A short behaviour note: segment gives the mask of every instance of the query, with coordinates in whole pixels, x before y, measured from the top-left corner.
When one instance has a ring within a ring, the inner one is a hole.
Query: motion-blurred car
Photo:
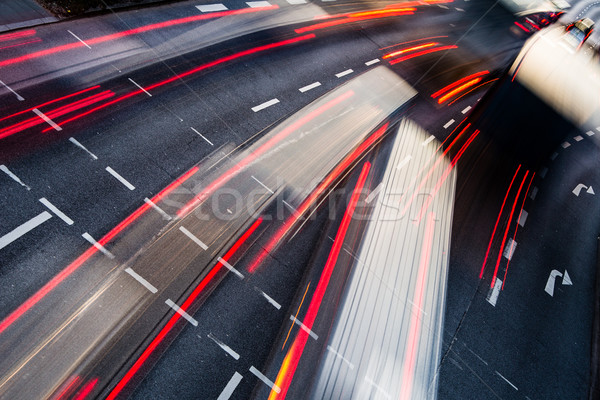
[[[584,18],[574,22],[570,24],[565,27],[566,35],[564,36],[564,40],[573,46],[579,49],[591,34],[594,29],[594,22],[589,18]]]

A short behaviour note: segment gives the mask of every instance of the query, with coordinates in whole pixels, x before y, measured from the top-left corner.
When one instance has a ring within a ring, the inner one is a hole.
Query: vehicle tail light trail
[[[516,223],[517,222],[513,236],[513,245],[514,245],[519,226],[519,222],[521,218],[525,202],[531,185],[535,176],[535,172],[534,172],[531,177],[528,185],[524,195],[520,210],[517,219]],[[501,289],[503,290],[505,285],[506,279],[507,274],[510,263],[512,257],[508,259],[503,279]]]
[[[335,239],[322,273],[316,287],[302,323],[311,331],[328,286],[334,268],[336,264],[346,235],[361,193],[369,173],[371,165],[368,161],[363,166],[348,206],[336,235]],[[308,339],[309,335],[307,331],[300,329],[297,334],[295,339],[285,357],[276,379],[275,384],[281,389],[280,394],[272,390],[268,400],[285,399],[288,390]]]
[[[75,390],[81,379],[79,376],[73,376],[63,384],[59,393],[51,398],[51,400],[66,400]]]
[[[529,30],[523,26],[523,25],[516,21],[513,23],[524,31],[528,33],[529,33]]]
[[[438,103],[440,104],[444,102],[459,93],[470,87],[475,85],[481,81],[482,79],[483,78],[479,77],[465,83],[458,87],[452,90],[438,99]]]
[[[431,43],[427,43],[407,48],[390,53],[386,54],[381,58],[386,59],[394,57],[410,52],[438,45],[440,43],[434,42],[429,42]]]
[[[449,45],[445,46],[441,46],[432,48],[415,53],[412,53],[403,57],[398,58],[390,61],[390,65],[393,65],[410,59],[428,54],[440,51],[443,51],[450,50],[458,48],[458,46],[452,45]]]
[[[335,167],[308,197],[303,201],[294,214],[294,216],[290,217],[277,231],[264,247],[256,258],[248,268],[248,272],[253,273],[264,260],[268,253],[272,252],[293,227],[299,218],[305,214],[315,203],[318,199],[333,182],[369,149],[382,138],[386,131],[389,124],[387,122],[360,145]]]
[[[5,34],[0,35],[0,42],[2,42],[9,41],[26,37],[34,36],[36,34],[36,30],[30,29],[31,30],[26,30],[18,32],[11,33]]]
[[[315,24],[301,28],[295,29],[295,32],[299,34],[345,24],[388,17],[397,16],[410,15],[414,14],[415,8],[393,8],[395,9],[383,10],[379,10],[357,13],[342,14],[331,16],[320,17],[319,19],[327,19],[328,21]]]
[[[409,328],[409,334],[404,359],[402,366],[400,400],[410,400],[415,376],[415,369],[416,359],[422,322],[421,313],[427,280],[428,272],[431,261],[431,255],[433,247],[433,242],[435,230],[435,217],[433,211],[428,214],[424,235],[416,284],[412,303],[414,307],[411,312],[411,316]]]
[[[274,147],[275,145],[308,122],[340,103],[355,95],[353,91],[348,91],[325,104],[299,119],[277,134],[251,153],[251,154],[219,177],[205,188],[177,212],[177,216],[182,217],[190,212],[194,208],[208,197],[212,193],[232,178],[238,173]]]
[[[443,36],[435,36],[422,38],[399,43],[392,45],[380,48],[380,50],[385,50],[390,48],[407,44],[422,41],[441,38],[446,38],[449,36],[445,35],[441,35]]]
[[[431,95],[432,98],[436,98],[443,94],[444,93],[449,91],[464,83],[465,83],[475,78],[480,77],[489,73],[489,71],[485,70],[486,71],[481,71],[467,76],[460,79],[450,84],[439,90]]]
[[[448,104],[449,106],[453,104],[460,99],[470,93],[485,85],[487,85],[493,82],[498,80],[500,78],[495,78],[486,81],[478,85],[471,88],[463,93],[459,96],[454,99],[450,102]]]
[[[116,33],[98,37],[86,39],[85,42],[90,46],[97,44],[115,40],[134,35],[146,32],[184,24],[223,17],[251,13],[280,8],[276,5],[273,5],[265,7],[249,8],[237,10],[231,10],[187,17],[152,24]],[[77,41],[76,42],[63,45],[13,58],[0,61],[0,67],[11,65],[78,48],[85,47],[84,43]]]
[[[98,248],[92,246],[81,255],[58,274],[15,310],[6,317],[0,323],[0,334],[3,332],[30,309],[34,306],[68,277],[84,264],[88,259],[98,252]],[[102,239],[98,241],[101,245],[105,245],[130,224],[152,207],[147,203],[145,203],[127,218],[105,235]],[[152,202],[156,203],[186,181],[198,171],[198,167],[193,167],[178,179],[172,183],[152,198]]]
[[[523,179],[520,185],[511,210],[501,245],[498,255],[492,279],[491,286],[489,287],[493,288],[495,284],[496,279],[498,270],[501,260],[503,253],[504,248],[512,220],[517,203],[524,184],[530,171],[527,170]]]
[[[137,90],[121,96],[109,102],[96,107],[92,109],[61,122],[61,126],[76,120],[100,110],[118,103],[134,96],[141,94],[145,94],[145,92],[165,85],[181,79],[188,76],[236,59],[280,47],[297,43],[314,38],[314,33],[302,36],[257,47],[233,54],[208,63],[170,78],[148,86],[143,90]]]
[[[110,393],[105,400],[114,400],[131,380],[172,329],[181,317],[181,313],[174,313],[167,323],[161,330]],[[204,291],[216,275],[221,271],[224,266],[223,261],[218,261],[210,271],[201,281],[187,298],[180,308],[181,311],[187,311],[196,300]],[[258,218],[250,227],[234,244],[222,258],[226,262],[236,253],[239,248],[258,227],[262,222],[262,218]]]
[[[512,187],[522,165],[519,165],[512,179],[508,189],[503,200],[497,219],[492,232],[492,235],[489,242],[481,269],[479,279],[482,279],[485,268],[491,247],[493,243],[494,237],[499,223],[502,215],[505,204],[510,193]]]
[[[73,400],[83,400],[87,399],[90,394],[98,382],[98,378],[95,378],[84,385],[80,391],[73,398]]]
[[[1,47],[0,46],[0,51],[3,50],[29,44],[38,43],[42,41],[40,38],[33,38],[33,39],[23,42],[16,43],[9,45]]]

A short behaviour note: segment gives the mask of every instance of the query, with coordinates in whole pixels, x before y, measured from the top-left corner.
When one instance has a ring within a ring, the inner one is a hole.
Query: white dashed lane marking
[[[506,378],[501,374],[497,371],[495,371],[496,374],[511,386],[516,390],[518,391],[518,388]]]
[[[0,165],[0,170],[3,172],[16,182],[27,189],[27,190],[31,190],[31,188],[27,185],[18,177],[4,165]]]
[[[452,125],[455,121],[456,120],[453,119],[449,120],[444,126],[443,125],[444,129],[446,129]]]
[[[225,5],[220,3],[215,3],[217,4],[213,4],[197,5],[196,7],[199,11],[204,12],[212,12],[228,10],[228,9]]]
[[[253,112],[257,112],[279,103],[279,100],[275,98],[256,106],[251,108]]]
[[[228,354],[236,360],[240,359],[240,355],[236,352],[230,347],[228,346],[223,342],[215,337],[210,333],[207,336]]]
[[[251,8],[255,8],[270,7],[271,5],[271,3],[267,1],[251,1],[245,3]]]
[[[214,144],[193,127],[190,127],[192,131],[196,133],[198,135],[209,144],[212,146],[214,146]]]
[[[82,234],[82,237],[104,254],[111,259],[115,259],[115,256],[103,246],[94,239],[89,233],[86,232]]]
[[[25,99],[16,92],[6,84],[2,81],[0,79],[0,84],[2,85],[8,90],[16,96],[18,101],[24,101]]]
[[[493,288],[490,288],[490,289],[486,298],[486,299],[491,305],[495,307],[502,285],[503,281],[498,278],[497,277]]]
[[[200,246],[203,250],[207,250],[208,246],[204,243],[197,237],[184,227],[180,225],[179,230],[182,232],[187,236],[193,241]]]
[[[70,34],[83,44],[89,49],[91,49],[91,47],[84,41],[71,31],[69,30],[67,30]]]
[[[340,78],[342,77],[350,74],[354,72],[352,69],[348,69],[346,70],[336,74],[334,75],[338,78]]]
[[[113,169],[109,166],[108,166],[104,169],[108,172],[121,183],[131,191],[135,190],[135,186],[134,186],[128,181],[119,174]]]
[[[375,64],[381,61],[377,58],[366,62],[365,61],[365,65],[368,66]]]
[[[171,220],[173,218],[169,215],[157,205],[149,199],[145,197],[144,201],[149,205],[163,217],[163,219],[167,220]]]
[[[11,231],[0,238],[0,249],[5,247],[24,235],[53,217],[49,212],[45,211],[21,225]]]
[[[256,287],[255,286],[255,290],[256,290],[274,307],[278,310],[281,309],[281,305],[271,297],[261,290]]]
[[[134,79],[128,78],[128,80],[141,90],[150,97],[152,97],[152,94],[151,94],[140,85],[133,80]]]
[[[53,128],[57,131],[62,131],[62,128],[47,116],[42,112],[36,108],[35,107],[32,111],[41,118]]]
[[[225,387],[217,399],[218,400],[229,400],[235,390],[243,378],[242,375],[237,372],[236,371]]]
[[[307,85],[299,89],[300,92],[303,93],[315,88],[321,86],[321,83],[319,82],[314,82],[314,83]]]
[[[194,326],[198,327],[198,322],[191,316],[186,312],[183,310],[176,304],[172,301],[172,300],[168,299],[164,302],[171,308],[185,319]]]
[[[44,205],[51,211],[66,223],[69,225],[73,225],[74,221],[61,211],[49,201],[45,198],[40,198],[39,201]]]
[[[157,288],[155,287],[146,280],[132,269],[128,267],[125,271],[140,283],[153,294],[157,293]]]
[[[69,140],[72,143],[89,154],[94,160],[98,160],[98,157],[90,151],[78,141],[72,137],[70,137]]]
[[[292,315],[290,315],[290,320],[294,322],[296,324],[303,330],[310,335],[313,339],[318,340],[318,335],[313,332],[312,330],[302,323],[302,322]]]
[[[250,372],[254,374],[257,377],[264,383],[272,389],[277,393],[281,393],[281,389],[270,380],[258,370],[253,366],[250,367]]]

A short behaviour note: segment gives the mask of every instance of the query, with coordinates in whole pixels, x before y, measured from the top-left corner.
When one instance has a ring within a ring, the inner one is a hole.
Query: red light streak
[[[529,33],[529,30],[523,26],[523,25],[516,21],[514,23],[524,31],[528,33]]]
[[[402,367],[400,400],[409,400],[411,397],[415,374],[416,357],[422,323],[420,315],[427,282],[427,275],[431,261],[431,254],[433,246],[433,239],[435,231],[435,224],[434,213],[430,212],[427,219],[421,253],[417,279],[413,301],[414,309],[412,310],[407,347]]]
[[[98,382],[98,378],[96,378],[86,384],[77,394],[73,399],[74,400],[85,400],[92,391]]]
[[[37,31],[33,30],[26,30],[24,31],[23,31],[11,33],[0,35],[0,42],[7,41],[35,35]]]
[[[130,381],[178,321],[182,315],[178,313],[174,313],[167,323],[149,345],[114,388],[107,397],[106,400],[114,400]],[[187,310],[204,290],[224,265],[220,260],[203,279],[188,297],[180,308],[183,312]],[[222,257],[226,262],[257,228],[263,220],[259,217],[251,226],[236,242],[226,254]]]
[[[73,376],[63,385],[65,389],[62,389],[58,395],[52,397],[52,400],[61,400],[71,394],[71,393],[79,382],[81,377],[77,376]]]
[[[499,213],[487,248],[485,257],[480,272],[479,279],[482,279],[485,267],[493,241],[498,225],[500,221],[505,204],[507,199],[509,195],[513,184],[522,165],[519,165],[512,179],[508,189],[506,193]]]
[[[389,48],[398,46],[411,43],[433,39],[441,38],[445,38],[449,36],[444,35],[442,36],[435,36],[418,39],[408,41],[399,43],[392,45],[380,48],[380,50],[384,50]]]
[[[334,168],[309,196],[303,201],[296,211],[295,215],[287,220],[284,224],[273,236],[253,262],[249,265],[248,272],[253,273],[264,260],[269,252],[272,252],[285,235],[289,232],[299,218],[307,212],[310,208],[330,185],[354,162],[383,136],[386,131],[389,124],[387,123],[379,129],[360,145]]]
[[[365,162],[362,169],[349,203],[337,233],[331,250],[304,318],[303,323],[309,330],[312,328],[332,274],[337,261],[354,212],[371,167],[370,162]],[[293,343],[287,353],[281,368],[276,379],[275,383],[281,390],[279,394],[272,390],[268,399],[285,399],[288,390],[301,357],[308,338],[308,333],[304,330],[299,330]]]
[[[439,96],[445,92],[450,90],[472,79],[489,73],[489,71],[485,70],[486,71],[481,71],[477,73],[472,74],[458,80],[450,84],[439,90],[431,95],[432,98],[435,98]]]
[[[310,34],[295,38],[269,44],[261,46],[230,55],[203,65],[186,72],[165,80],[146,87],[146,91],[149,91],[153,89],[181,79],[182,78],[199,72],[226,62],[230,61],[252,54],[291,44],[314,38],[315,34]],[[63,126],[68,123],[81,118],[102,109],[120,102],[126,99],[145,92],[142,90],[137,90],[128,94],[127,94],[80,114],[61,122],[60,125]]]
[[[431,42],[429,43],[423,44],[408,48],[390,53],[383,56],[382,58],[385,59],[391,58],[409,52],[435,46],[439,44],[440,43],[435,42]]]
[[[447,104],[450,105],[451,105],[463,97],[477,89],[488,84],[498,80],[500,78],[496,78],[489,80],[474,87],[462,94]]]
[[[372,16],[384,16],[397,15],[398,13],[402,13],[401,16],[408,12],[413,13],[417,8],[392,8],[388,9],[387,7],[383,10],[379,10],[369,11],[363,12],[353,13],[348,16],[351,18],[356,18]]]
[[[20,306],[0,322],[0,334],[6,330],[11,325],[74,272],[93,255],[99,250],[93,246],[89,248],[80,256],[53,278],[33,295]],[[103,245],[107,243],[131,223],[145,212],[152,207],[145,203],[126,219],[113,229],[98,242]],[[152,202],[156,202],[168,194],[188,179],[199,170],[197,166],[191,169],[152,198]]]
[[[365,13],[345,14],[343,18],[332,21],[329,21],[316,24],[301,28],[295,29],[295,32],[299,34],[345,24],[368,20],[390,17],[394,16],[413,15],[413,9],[407,8],[406,11],[398,11],[401,9],[396,9],[384,11],[382,10],[375,15],[375,11]],[[338,15],[325,19],[336,18],[343,15]],[[367,15],[360,15],[362,14],[369,14]],[[320,18],[321,20],[326,18]]]
[[[453,45],[449,45],[447,46],[442,46],[425,50],[415,53],[396,59],[390,61],[390,65],[393,65],[410,59],[428,54],[435,52],[449,50],[458,48],[457,46]]]
[[[441,96],[438,100],[438,104],[440,104],[459,93],[464,90],[480,82],[483,79],[480,77],[478,77],[452,90],[443,96]]]
[[[227,16],[238,15],[280,8],[276,5],[271,6],[256,8],[249,8],[237,10],[232,10],[181,18],[148,25],[124,31],[95,38],[86,39],[85,42],[90,46],[101,43],[119,39],[125,37],[158,29],[205,20],[223,17]],[[62,52],[86,46],[84,43],[78,41],[76,42],[52,48],[35,52],[11,59],[0,61],[0,67],[14,64]]]
[[[522,189],[528,175],[529,171],[527,170],[523,179],[520,185],[511,210],[507,225],[505,232],[503,236],[502,243],[498,255],[497,260],[492,279],[491,286],[489,287],[493,288],[494,287],[498,269],[500,264],[501,259],[505,245],[509,230],[516,206]]]
[[[355,92],[349,91],[332,100],[315,110],[294,122],[258,148],[247,157],[234,166],[206,187],[202,192],[198,194],[176,213],[180,218],[190,212],[196,206],[206,199],[205,198],[223,185],[244,168],[253,162],[290,134],[308,122],[329,109],[353,96]]]
[[[3,50],[29,44],[37,43],[43,41],[39,38],[34,38],[34,39],[24,42],[22,42],[6,46],[2,47],[0,47],[0,50]]]
[[[517,219],[517,223],[513,237],[513,242],[514,244],[515,240],[518,230],[519,226],[519,221],[521,217],[526,199],[531,185],[535,176],[535,172],[534,172],[527,187],[521,206],[519,214]],[[504,288],[508,270],[510,263],[512,257],[508,259],[507,264],[505,271],[501,289],[503,290]]]

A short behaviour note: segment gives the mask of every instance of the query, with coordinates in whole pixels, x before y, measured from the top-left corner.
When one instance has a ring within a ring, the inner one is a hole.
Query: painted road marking
[[[558,154],[559,153],[555,152],[550,156],[552,157],[550,157],[552,161],[554,161],[558,155]]]
[[[561,145],[562,147],[566,149],[567,148],[571,146],[572,145],[568,142],[563,142]]]
[[[453,119],[449,120],[444,126],[443,125],[444,129],[446,129],[452,125],[455,121],[456,120]]]
[[[502,282],[503,281],[496,277],[496,281],[494,287],[490,289],[486,298],[486,299],[491,305],[495,307],[502,286]]]
[[[267,1],[250,1],[245,3],[251,8],[255,8],[270,7],[271,5],[271,3]]]
[[[366,62],[365,61],[365,65],[368,66],[381,62],[379,61],[381,60],[377,58]]]
[[[2,165],[4,164],[0,165],[0,170],[4,172],[6,174],[12,179],[28,190],[31,190],[31,188],[27,185],[19,178],[13,173],[4,165]]]
[[[560,272],[554,268],[551,272],[548,278],[545,288],[545,292],[549,294],[549,295],[553,297],[554,290],[555,286],[555,281],[557,277],[563,277],[562,285],[573,285],[572,281],[566,269],[564,275]]]
[[[220,3],[215,3],[217,4],[213,4],[197,5],[196,7],[199,11],[204,12],[211,12],[228,10],[228,9],[224,4]]]
[[[423,146],[425,146],[435,139],[435,136],[434,135],[430,135],[430,137],[425,140],[420,144]]]
[[[387,399],[391,399],[391,397],[387,391],[386,391],[372,380],[370,377],[366,376],[365,377],[365,381],[374,387],[378,391]]]
[[[182,232],[187,236],[193,241],[200,246],[203,250],[207,250],[208,246],[204,243],[197,237],[184,227],[180,225],[179,230]]]
[[[508,242],[505,247],[503,255],[506,258],[510,261],[511,260],[513,256],[517,246],[517,242],[510,238]]]
[[[506,378],[497,371],[494,372],[505,381],[516,390],[518,391],[518,388],[513,384]]]
[[[541,178],[545,178],[547,174],[548,170],[547,166],[546,168],[545,166],[540,172],[540,174]]]
[[[464,9],[456,7],[455,9],[460,12],[464,12]]]
[[[155,287],[146,280],[132,269],[128,267],[125,271],[152,293],[154,294],[157,293],[157,288]]]
[[[163,217],[163,219],[167,220],[171,220],[173,218],[169,215],[157,205],[149,199],[145,197],[144,201],[149,205]]]
[[[535,200],[537,194],[539,189],[538,188],[537,186],[533,188],[531,194],[530,193],[530,198],[533,200]]]
[[[215,337],[210,333],[206,336],[212,340],[228,354],[236,360],[240,359],[240,355],[228,346],[226,344]]]
[[[524,227],[525,224],[528,216],[528,212],[527,211],[523,209],[519,218],[518,223],[521,227]]]
[[[412,156],[411,155],[407,155],[397,166],[396,169],[400,170],[401,169],[409,163],[412,158]]]
[[[217,399],[218,400],[229,400],[231,396],[243,378],[242,375],[237,372],[236,371],[225,387]]]
[[[272,305],[277,309],[281,309],[281,305],[271,297],[261,290],[256,287],[255,286],[255,290],[256,290]]]
[[[147,91],[141,86],[132,79],[130,78],[127,79],[136,86],[150,97],[152,97],[152,94],[151,94]]]
[[[295,213],[298,211],[290,204],[288,202],[284,200],[282,200],[282,203],[288,207],[292,211]]]
[[[82,234],[82,237],[104,254],[111,259],[115,259],[115,256],[103,246],[94,239],[89,233],[86,232]]]
[[[256,106],[251,108],[253,112],[257,112],[269,107],[280,102],[279,101],[277,98],[275,98]]]
[[[36,108],[35,107],[32,111],[46,122],[53,128],[57,131],[62,131],[62,128],[48,117],[42,112]]]
[[[12,89],[6,84],[2,81],[0,79],[0,84],[4,85],[3,86],[17,97],[18,101],[24,101],[25,99]]]
[[[336,74],[334,75],[338,78],[340,78],[342,77],[350,74],[354,72],[352,69],[348,69],[346,70]]]
[[[51,218],[53,217],[49,212],[45,211],[21,225],[11,231],[0,238],[0,250],[30,231],[34,229]]]
[[[591,185],[589,187],[583,184],[578,184],[574,189],[572,192],[574,195],[578,197],[581,191],[581,189],[587,189],[586,192],[586,193],[590,194],[595,195],[595,193]]]
[[[351,370],[355,369],[354,368],[354,365],[341,354],[335,350],[329,345],[327,346],[327,350],[331,352],[339,358],[348,365]]]
[[[43,204],[51,211],[62,220],[69,225],[73,225],[74,221],[66,215],[55,206],[51,203],[45,198],[40,198],[39,201]]]
[[[258,370],[253,366],[250,367],[250,372],[254,374],[256,376],[268,386],[277,393],[281,393],[281,389],[270,380]]]
[[[89,49],[91,49],[91,47],[84,41],[71,31],[69,30],[67,30],[70,34],[83,44]]]
[[[184,318],[190,323],[194,326],[198,327],[198,322],[191,316],[186,312],[183,310],[176,304],[172,301],[172,300],[169,299],[165,300],[165,303]]]
[[[212,146],[214,146],[214,144],[193,127],[190,127],[192,131],[193,131],[197,134],[208,143]]]
[[[579,135],[578,135],[573,138],[573,139],[578,142],[584,139],[583,138],[583,137]]]
[[[306,3],[306,0],[287,0],[288,3],[293,5],[304,4]]]
[[[228,269],[241,279],[244,279],[244,275],[242,274],[224,259],[221,257],[219,257],[218,260],[220,262]]]
[[[300,328],[310,335],[313,339],[318,340],[318,335],[317,335],[309,328],[305,325],[293,315],[290,315],[290,320],[294,322],[296,324],[300,326]]]
[[[264,188],[269,192],[272,194],[274,194],[274,191],[273,191],[265,185],[255,177],[252,175],[251,177]]]
[[[72,137],[70,137],[69,140],[71,142],[89,154],[94,160],[98,160],[98,157],[90,151],[78,141]]]
[[[471,106],[468,106],[460,112],[463,114],[464,114],[468,112],[471,108]]]
[[[315,88],[321,86],[321,83],[318,81],[303,87],[298,90],[303,93]]]
[[[587,136],[591,136],[595,135],[595,132],[591,131],[587,131],[586,134]],[[598,129],[597,127],[596,129]]]
[[[135,186],[134,186],[128,181],[119,174],[113,169],[109,166],[108,166],[104,169],[108,172],[130,190],[132,191],[135,190]]]
[[[376,186],[374,190],[369,194],[365,200],[366,203],[368,204],[372,202],[382,189],[383,187],[383,183],[380,183],[380,184]]]

